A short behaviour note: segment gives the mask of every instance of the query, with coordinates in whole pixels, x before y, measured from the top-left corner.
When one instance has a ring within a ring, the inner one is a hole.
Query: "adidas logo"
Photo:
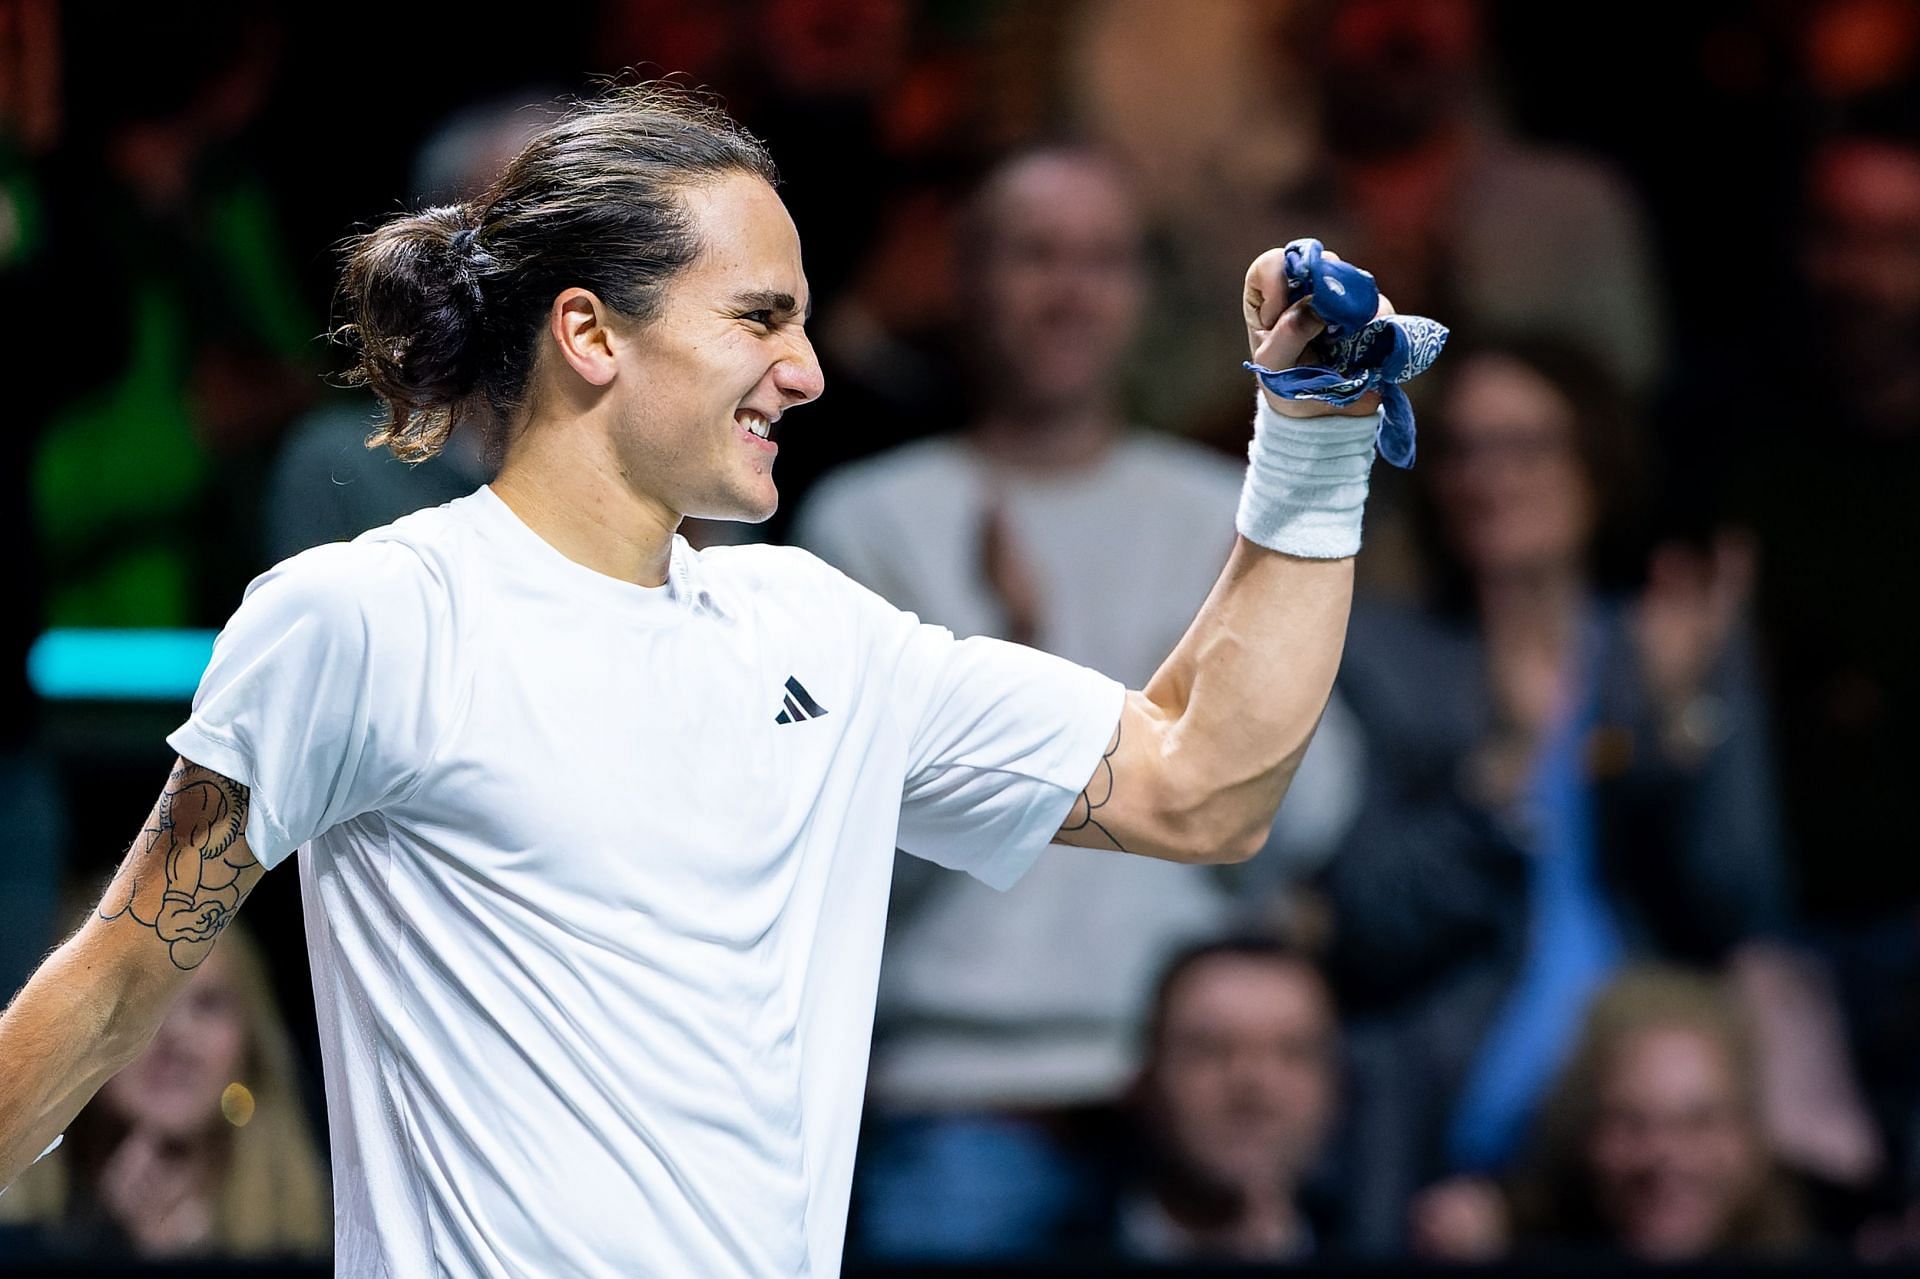
[[[791,677],[785,683],[786,695],[783,699],[783,708],[776,717],[775,724],[789,724],[823,716],[829,713],[814,701],[797,679]]]

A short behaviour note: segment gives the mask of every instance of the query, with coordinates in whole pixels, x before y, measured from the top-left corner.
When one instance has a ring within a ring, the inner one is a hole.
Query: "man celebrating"
[[[893,847],[1010,885],[1051,840],[1184,861],[1248,856],[1259,846],[1325,703],[1339,659],[1375,426],[1371,407],[1262,402],[1234,551],[1198,618],[1142,692],[1029,648],[925,627],[802,551],[754,546],[695,553],[674,531],[683,516],[762,521],[774,511],[774,424],[821,392],[799,245],[764,149],[719,112],[665,89],[613,91],[546,128],[477,200],[392,220],[356,242],[343,281],[361,374],[393,411],[383,440],[401,457],[431,456],[455,429],[478,430],[504,455],[497,481],[467,497],[288,560],[255,581],[220,638],[187,723],[168,738],[181,761],[97,915],[47,961],[0,1019],[0,1185],[13,1179],[150,1035],[188,969],[263,872],[300,847],[336,1169],[336,1264],[343,1274],[786,1276],[837,1273]],[[1295,363],[1320,322],[1285,298],[1278,250],[1253,264],[1244,301],[1255,359],[1273,369]]]
[[[916,442],[829,475],[809,496],[793,525],[795,541],[900,607],[962,636],[985,634],[1036,646],[1134,685],[1148,680],[1203,601],[1230,541],[1244,465],[1172,436],[1128,429],[1122,385],[1147,297],[1143,227],[1125,171],[1098,150],[1054,143],[1013,154],[989,172],[969,204],[959,264],[967,322],[960,362],[971,371],[976,411],[964,432]],[[1223,929],[1234,904],[1214,868],[1056,848],[1006,894],[913,857],[897,859],[881,972],[863,1149],[855,1188],[857,1252],[870,1259],[971,1260],[1046,1255],[1094,1212],[1104,1150],[1097,1110],[1119,1100],[1134,1072],[1145,1002],[1159,969],[1178,948]],[[1341,767],[1324,721],[1290,792],[1276,861],[1311,853],[1315,833],[1289,821],[1328,807]]]

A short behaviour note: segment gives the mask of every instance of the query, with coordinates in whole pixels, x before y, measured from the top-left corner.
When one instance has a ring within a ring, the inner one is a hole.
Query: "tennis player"
[[[393,411],[380,440],[404,458],[432,455],[455,428],[487,432],[504,457],[497,481],[464,498],[282,562],[253,583],[217,643],[187,722],[168,738],[179,762],[95,915],[47,960],[0,1019],[0,1185],[13,1180],[143,1043],[260,876],[298,850],[324,1056],[341,1275],[823,1277],[838,1273],[894,846],[1006,887],[1053,841],[1192,862],[1245,859],[1260,845],[1328,696],[1342,646],[1376,419],[1369,403],[1331,414],[1320,404],[1262,402],[1232,557],[1192,627],[1143,692],[1026,647],[926,627],[800,550],[758,546],[696,552],[674,532],[683,515],[759,522],[775,511],[775,424],[822,392],[799,244],[763,147],[708,104],[645,86],[585,102],[538,136],[480,199],[392,220],[354,243],[342,287],[361,376]],[[1320,325],[1301,305],[1284,310],[1278,251],[1252,264],[1244,302],[1253,353],[1270,368],[1294,364]]]

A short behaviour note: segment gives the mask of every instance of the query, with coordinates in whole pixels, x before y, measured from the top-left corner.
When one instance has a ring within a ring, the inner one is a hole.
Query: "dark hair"
[[[1595,496],[1595,524],[1588,555],[1589,572],[1603,589],[1616,590],[1633,585],[1644,563],[1647,540],[1647,503],[1653,487],[1639,406],[1618,377],[1582,345],[1549,332],[1483,333],[1452,341],[1422,392],[1422,445],[1432,459],[1444,455],[1448,447],[1450,394],[1461,375],[1482,357],[1512,360],[1549,384],[1572,410],[1572,450]],[[1415,472],[1422,543],[1428,552],[1436,605],[1448,609],[1466,609],[1470,596],[1467,575],[1450,548],[1433,503],[1432,468]]]
[[[742,173],[777,183],[777,171],[765,147],[708,99],[667,83],[612,87],[596,98],[574,103],[563,117],[534,136],[491,186],[472,200],[395,218],[349,241],[339,303],[348,319],[334,334],[354,352],[348,384],[369,386],[390,412],[367,441],[411,462],[434,456],[463,421],[478,416],[495,449],[524,402],[544,318],[556,294],[570,287],[588,288],[622,316],[643,323],[657,315],[666,287],[701,251],[680,191]]]
[[[1149,1058],[1158,1053],[1164,1034],[1167,1017],[1177,987],[1192,971],[1217,960],[1228,959],[1299,968],[1320,984],[1331,1008],[1333,1001],[1331,989],[1319,964],[1310,952],[1285,940],[1264,933],[1249,933],[1215,938],[1191,944],[1176,952],[1166,963],[1154,988],[1145,1030]]]
[[[1123,155],[1098,141],[1070,134],[1055,134],[1028,142],[999,157],[975,178],[961,208],[956,237],[956,256],[963,271],[971,273],[995,250],[1001,210],[997,199],[1010,173],[1036,161],[1055,160],[1104,170],[1133,207],[1143,241],[1146,233],[1139,197],[1139,175]]]

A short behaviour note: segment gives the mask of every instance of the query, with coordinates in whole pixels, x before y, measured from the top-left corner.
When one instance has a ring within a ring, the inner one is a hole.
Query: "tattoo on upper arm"
[[[104,921],[127,917],[156,933],[169,947],[171,962],[184,971],[199,965],[242,901],[264,872],[244,841],[249,796],[246,787],[202,767],[182,761],[174,769],[145,829],[140,833],[98,910]]]
[[[1079,832],[1090,828],[1099,832],[1115,851],[1129,852],[1104,824],[1095,817],[1095,813],[1106,805],[1112,798],[1115,782],[1112,762],[1120,743],[1121,727],[1117,724],[1113,736],[1087,787],[1080,793],[1061,828],[1062,833]]]

